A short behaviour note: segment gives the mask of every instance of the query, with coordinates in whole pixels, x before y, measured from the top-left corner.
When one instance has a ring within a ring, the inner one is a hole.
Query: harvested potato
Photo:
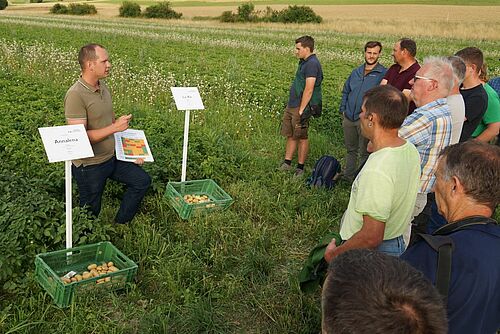
[[[193,204],[209,202],[211,201],[208,195],[194,195],[188,194],[183,196],[183,198],[185,202],[189,204]]]
[[[109,261],[108,263],[104,262],[100,265],[93,263],[87,266],[88,271],[84,271],[80,273],[73,271],[68,272],[68,273],[59,279],[65,284],[70,284],[74,282],[78,282],[96,277],[97,278],[96,283],[100,284],[111,281],[111,277],[99,277],[106,275],[119,271],[119,268],[116,267],[113,262]]]
[[[71,279],[65,277],[61,277],[61,280],[66,284],[72,283],[71,280]]]

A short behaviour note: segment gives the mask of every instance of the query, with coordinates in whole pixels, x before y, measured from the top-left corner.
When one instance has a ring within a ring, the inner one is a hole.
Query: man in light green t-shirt
[[[373,152],[356,178],[353,184],[349,203],[342,219],[340,232],[342,239],[346,241],[341,245],[336,245],[334,239],[328,246],[325,252],[325,259],[328,263],[336,256],[350,249],[365,248],[372,248],[388,254],[398,256],[404,251],[405,247],[402,235],[406,229],[411,219],[420,182],[420,161],[419,154],[414,145],[398,136],[398,130],[407,114],[408,104],[407,100],[401,92],[392,86],[379,86],[370,90],[365,94],[360,116],[362,134],[371,141]]]

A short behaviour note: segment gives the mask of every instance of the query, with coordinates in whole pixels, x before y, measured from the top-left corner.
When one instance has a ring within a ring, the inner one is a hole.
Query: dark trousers
[[[76,167],[72,164],[72,174],[77,183],[80,197],[80,207],[87,206],[90,212],[96,217],[99,215],[101,208],[101,201],[107,179],[111,179],[126,185],[127,189],[124,195],[118,212],[115,218],[115,222],[121,224],[130,222],[133,219],[146,192],[151,183],[151,178],[141,167],[133,163],[120,161],[114,157],[103,163],[95,165]]]
[[[358,155],[359,157],[359,167],[363,166],[368,158],[369,154],[366,150],[368,140],[361,133],[360,122],[359,120],[354,122],[348,119],[344,116],[342,125],[344,134],[344,141],[347,152],[344,173],[344,177],[349,180],[353,181],[361,168],[358,168]]]
[[[411,235],[409,246],[413,245],[418,239],[417,236],[418,233],[424,233],[424,234],[428,233],[429,228],[434,228],[433,222],[431,222],[432,212],[432,207],[435,206],[437,211],[435,196],[433,192],[427,194],[427,201],[425,206],[421,213],[417,216],[416,216],[412,222]]]

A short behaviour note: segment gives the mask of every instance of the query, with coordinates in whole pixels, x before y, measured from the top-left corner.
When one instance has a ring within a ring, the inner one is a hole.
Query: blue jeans
[[[403,239],[403,235],[392,239],[386,240],[385,240],[378,246],[376,250],[389,255],[398,257],[404,252],[405,248],[405,244]]]
[[[79,202],[81,207],[87,206],[89,211],[96,217],[99,215],[101,208],[101,201],[105,186],[108,178],[125,184],[127,188],[114,222],[122,224],[130,222],[133,218],[138,210],[139,205],[151,183],[151,178],[141,167],[133,163],[120,161],[113,157],[102,164],[76,167],[72,164],[72,173],[77,183],[79,191],[80,198]]]

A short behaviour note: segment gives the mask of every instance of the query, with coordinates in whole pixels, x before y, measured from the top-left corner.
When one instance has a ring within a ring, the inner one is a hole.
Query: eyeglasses
[[[435,79],[422,76],[416,75],[415,75],[413,79],[414,82],[418,81],[416,80],[419,79],[432,81],[436,81]]]

